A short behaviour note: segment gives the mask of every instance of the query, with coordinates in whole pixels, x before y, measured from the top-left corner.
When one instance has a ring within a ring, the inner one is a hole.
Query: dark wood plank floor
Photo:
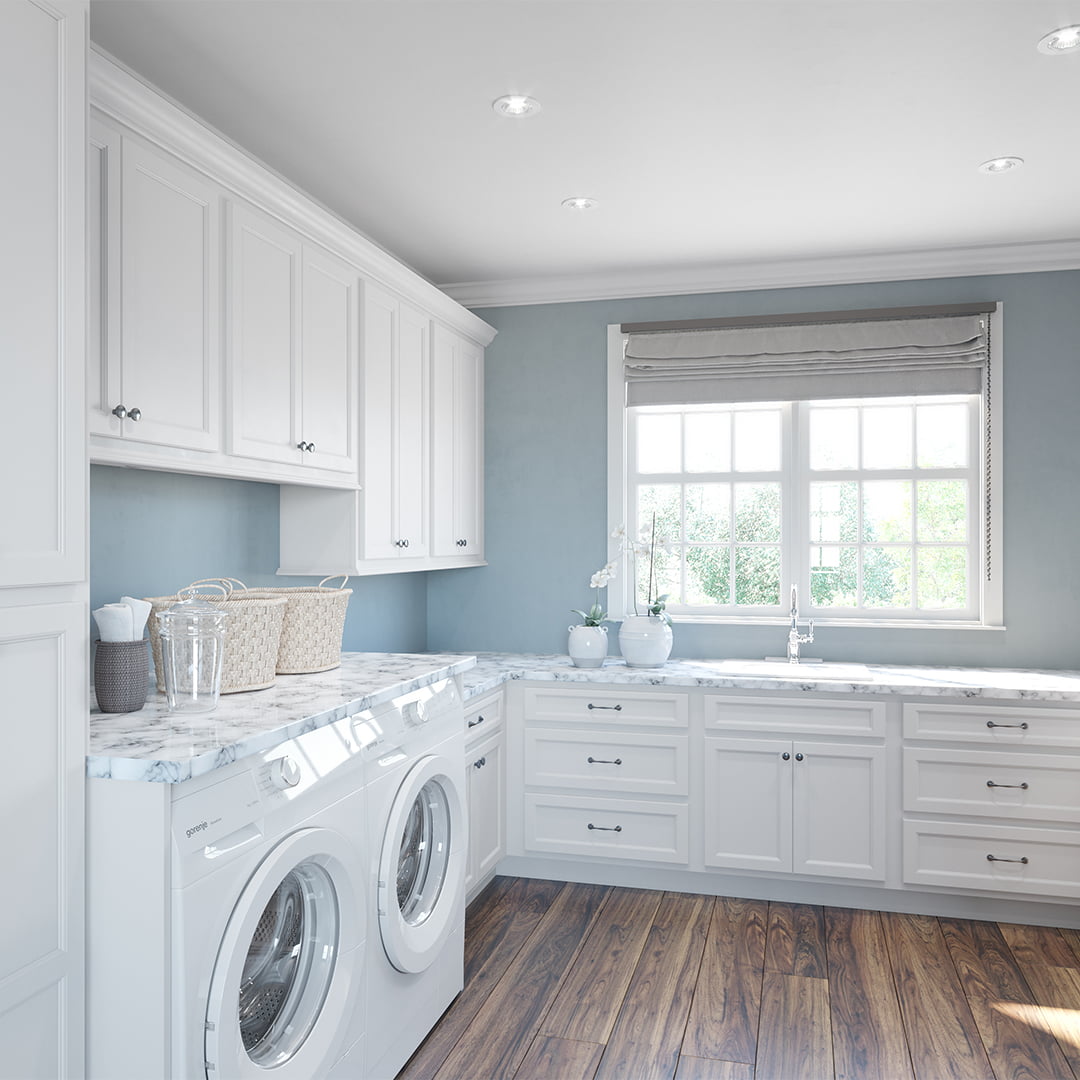
[[[1080,1080],[1080,931],[522,879],[497,878],[470,907],[467,920],[465,989],[399,1076],[399,1080]]]

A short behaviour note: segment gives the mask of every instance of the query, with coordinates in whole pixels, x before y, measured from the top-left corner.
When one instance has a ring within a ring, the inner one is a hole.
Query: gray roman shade
[[[989,358],[989,315],[997,305],[988,303],[960,307],[814,313],[763,318],[739,318],[708,322],[623,325],[628,336],[624,355],[628,405],[657,405],[980,392]]]

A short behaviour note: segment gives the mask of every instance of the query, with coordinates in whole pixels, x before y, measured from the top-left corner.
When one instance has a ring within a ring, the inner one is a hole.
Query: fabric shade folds
[[[801,324],[792,315],[775,324],[698,326],[629,329],[624,356],[628,406],[914,395],[918,394],[979,393],[989,358],[989,313],[995,306],[987,303],[978,311],[861,318],[858,312],[832,314],[836,321],[816,321],[812,314]]]

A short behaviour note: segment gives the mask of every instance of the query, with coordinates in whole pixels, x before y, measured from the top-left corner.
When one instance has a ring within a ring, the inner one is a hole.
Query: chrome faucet
[[[791,621],[787,644],[787,658],[789,663],[796,664],[800,662],[799,649],[801,644],[813,643],[814,639],[814,623],[812,618],[808,622],[808,631],[805,635],[800,633],[798,627],[799,616],[797,587],[794,583],[791,587],[791,607],[790,611]]]

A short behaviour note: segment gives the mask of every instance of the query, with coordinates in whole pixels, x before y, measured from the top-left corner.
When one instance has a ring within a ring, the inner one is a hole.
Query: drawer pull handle
[[[791,756],[789,752],[783,752],[781,756],[782,756],[782,760],[786,761],[790,760]]]
[[[991,720],[987,720],[986,725],[989,729],[998,728],[1012,728],[1024,730],[1028,730],[1029,725],[1027,721],[1016,724],[1007,724],[997,723]]]
[[[1003,858],[997,857],[992,854],[988,854],[986,857],[987,861],[994,862],[998,862],[1017,863],[1027,865],[1029,861],[1028,857],[1024,856],[1019,858]]]
[[[622,831],[622,827],[620,824],[613,827],[609,827],[597,826],[589,822],[587,828],[591,831],[610,831],[618,833]]]
[[[986,784],[987,788],[1012,788],[1024,790],[1028,790],[1029,786],[1027,782],[1022,782],[1018,784],[1003,784],[988,780]]]
[[[474,768],[478,769],[483,768],[486,764],[486,756],[482,757],[473,763],[474,764]]]
[[[606,706],[596,705],[592,703],[588,703],[587,708],[590,710],[602,710],[621,711],[622,707],[620,703],[613,706]]]
[[[483,715],[479,715],[476,720],[471,720],[467,721],[467,727],[471,729],[472,728],[484,722],[485,719]]]
[[[607,764],[620,765],[623,763],[621,758],[611,759],[596,759],[590,755],[587,759],[588,764],[600,763]]]

